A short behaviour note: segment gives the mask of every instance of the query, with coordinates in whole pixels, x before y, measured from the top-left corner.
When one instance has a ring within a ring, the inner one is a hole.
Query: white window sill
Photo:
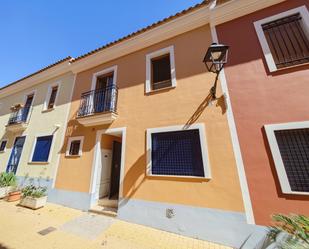
[[[172,175],[161,175],[151,174],[147,174],[147,177],[154,178],[159,178],[174,179],[172,178],[187,180],[194,180],[203,181],[207,181],[211,180],[211,177],[207,177],[193,176],[188,176]]]
[[[47,165],[50,163],[48,162],[28,162],[29,165]]]
[[[176,86],[171,86],[167,87],[154,90],[152,90],[148,92],[146,92],[147,95],[152,94],[154,94],[158,92],[163,91],[163,92],[166,91],[171,90],[176,88]]]
[[[274,73],[279,72],[286,70],[293,69],[298,67],[307,66],[309,65],[309,62],[301,64],[299,64],[291,66],[280,68],[275,69],[277,70],[273,70],[271,71],[270,69],[270,73]]]
[[[66,158],[77,158],[81,157],[81,155],[65,155]]]
[[[53,111],[55,108],[51,108],[43,110],[42,109],[42,113],[45,113]]]

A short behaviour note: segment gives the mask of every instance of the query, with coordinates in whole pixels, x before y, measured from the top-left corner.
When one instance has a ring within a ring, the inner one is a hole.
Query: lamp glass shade
[[[222,69],[225,63],[226,64],[227,63],[228,51],[229,46],[228,46],[221,44],[217,44],[213,43],[208,49],[205,56],[203,61],[205,64],[209,72],[219,73]]]

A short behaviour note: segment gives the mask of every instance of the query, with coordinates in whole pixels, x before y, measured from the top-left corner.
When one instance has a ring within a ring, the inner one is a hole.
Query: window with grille
[[[277,68],[279,69],[309,62],[309,44],[308,31],[305,26],[302,20],[303,19],[300,13],[296,13],[261,25],[271,53]]]
[[[274,131],[276,139],[287,176],[290,186],[292,191],[303,192],[309,192],[309,128],[302,129],[280,130]]]
[[[80,154],[80,149],[81,141],[79,140],[73,140],[75,141],[71,141],[69,152],[69,155],[74,156],[76,156]]]
[[[151,80],[152,86],[152,90],[156,90],[172,86],[171,78],[171,74],[170,55],[166,54],[159,57],[151,59],[152,72],[152,82]]]
[[[54,107],[57,94],[58,90],[58,86],[56,86],[52,87],[52,88],[48,104],[48,109],[52,109]]]
[[[49,156],[53,138],[52,134],[51,136],[47,136],[37,137],[35,146],[32,158],[32,162],[48,162]]]
[[[1,141],[0,148],[0,152],[4,152],[6,147],[7,142],[8,141],[5,140]]]
[[[151,158],[152,162],[151,169],[151,174],[156,175],[185,176],[205,177],[200,138],[199,129],[193,129],[189,130],[174,131],[151,133]]]

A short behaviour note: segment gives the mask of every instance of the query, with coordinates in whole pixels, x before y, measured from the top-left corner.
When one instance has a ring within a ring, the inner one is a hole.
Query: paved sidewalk
[[[104,216],[87,213],[53,204],[49,204],[45,207],[36,211],[16,206],[16,203],[9,203],[4,201],[0,201],[0,249],[68,249],[72,248],[77,249],[231,249],[228,247],[219,245],[182,236],[143,226],[125,222]],[[41,231],[42,235],[37,232]]]

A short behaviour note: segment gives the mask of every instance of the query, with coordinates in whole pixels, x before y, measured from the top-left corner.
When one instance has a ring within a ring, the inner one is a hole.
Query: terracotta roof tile
[[[21,81],[31,77],[44,71],[48,70],[48,69],[53,67],[63,62],[68,61],[74,59],[70,56],[67,57],[58,61],[43,68],[35,72],[24,77],[9,84],[1,88],[0,87],[0,91],[15,84],[20,82]]]
[[[138,35],[154,28],[174,19],[184,15],[202,7],[208,4],[209,4],[210,0],[205,0],[200,3],[196,5],[170,16],[154,23],[146,27],[132,33],[119,39],[112,42],[106,44],[100,47],[80,56],[72,60],[72,64],[73,63],[81,59],[91,55],[95,53],[110,47],[119,43],[123,41]]]

